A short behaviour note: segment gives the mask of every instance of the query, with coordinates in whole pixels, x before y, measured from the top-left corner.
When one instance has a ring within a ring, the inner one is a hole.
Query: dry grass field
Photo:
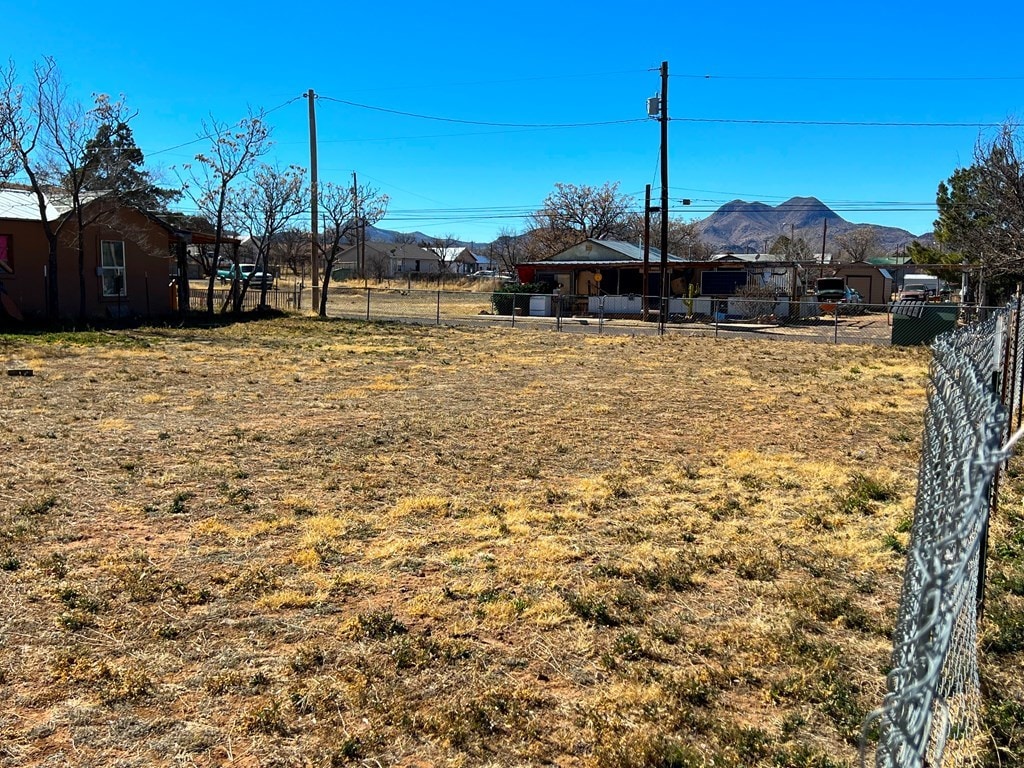
[[[33,369],[35,376],[1,380],[3,462],[0,489],[0,766],[594,766],[852,766],[862,716],[881,701],[914,490],[928,358],[925,350],[372,325],[288,318],[201,329],[160,328],[0,339],[0,361]]]

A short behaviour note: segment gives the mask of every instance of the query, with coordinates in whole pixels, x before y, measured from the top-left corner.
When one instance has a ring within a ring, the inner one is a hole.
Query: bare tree
[[[991,139],[978,138],[971,167],[957,168],[948,179],[939,184],[937,194],[938,217],[935,222],[935,235],[940,247],[934,250],[914,243],[913,259],[927,263],[944,263],[956,265],[953,270],[936,272],[948,279],[958,276],[962,264],[977,268],[977,284],[975,288],[980,303],[990,303],[995,297],[1009,294],[1024,271],[1024,138],[1017,123],[1007,121]]]
[[[530,258],[545,258],[591,238],[608,238],[629,239],[631,200],[618,192],[618,183],[606,183],[600,187],[559,183],[544,201],[543,206],[529,218],[530,233],[527,247]]]
[[[713,253],[713,249],[701,239],[700,233],[696,221],[688,222],[682,219],[670,218],[668,224],[668,253],[687,260],[702,261],[709,259]],[[661,234],[660,227],[652,224],[651,231],[651,245],[655,248],[661,249]],[[638,227],[635,237],[629,239],[641,242],[642,232],[642,220],[638,216]]]
[[[984,215],[982,220],[989,224],[984,229],[986,248],[992,255],[989,266],[993,275],[1012,273],[1019,275],[1024,267],[1024,137],[1015,123],[1005,123],[991,141],[979,140],[976,146],[974,167],[978,169],[978,197],[983,203]]]
[[[501,270],[508,273],[514,272],[516,266],[526,259],[525,235],[511,227],[506,227],[499,230],[497,237],[489,246],[489,255],[491,260],[500,265]]]
[[[278,167],[263,164],[254,173],[251,182],[236,193],[230,194],[228,198],[229,219],[250,236],[254,252],[253,256],[258,268],[244,279],[241,289],[235,293],[235,312],[239,311],[253,274],[257,273],[266,274],[270,249],[274,239],[290,222],[308,209],[309,194],[305,181],[305,169],[293,165],[283,170]],[[260,285],[260,307],[265,306],[268,284],[265,279]],[[240,276],[236,270],[235,281]]]
[[[235,126],[217,122],[212,116],[209,122],[203,121],[200,137],[210,140],[209,152],[195,155],[195,163],[184,165],[179,174],[185,193],[214,227],[213,264],[218,265],[221,254],[221,245],[227,221],[229,192],[234,184],[252,169],[258,160],[270,150],[270,130],[262,111],[251,112]],[[208,277],[207,312],[214,314],[214,296],[215,268]],[[233,250],[230,255],[235,273],[239,274],[237,254]]]
[[[67,88],[53,57],[45,57],[34,66],[29,86],[19,84],[16,69],[12,61],[0,74],[0,168],[7,179],[18,171],[25,175],[35,196],[48,246],[47,281],[47,304],[52,317],[59,311],[57,256],[60,238],[65,230],[74,232],[78,260],[79,316],[86,315],[85,228],[109,215],[117,208],[98,200],[99,195],[89,194],[99,175],[99,164],[89,161],[92,144],[97,135],[118,125],[126,125],[131,118],[122,100],[113,101],[105,94],[98,94],[91,109],[69,98]]]
[[[322,219],[320,247],[324,265],[321,288],[319,315],[325,317],[331,273],[339,256],[349,237],[360,226],[371,226],[386,215],[389,198],[370,185],[342,186],[328,182],[319,186],[319,208]]]
[[[58,314],[58,264],[57,255],[60,231],[68,219],[51,219],[46,193],[45,171],[38,156],[42,151],[42,136],[45,125],[41,114],[50,80],[58,76],[55,62],[48,57],[34,66],[32,87],[28,95],[18,80],[15,65],[11,61],[2,72],[2,105],[0,109],[0,132],[6,160],[3,164],[7,173],[24,173],[35,196],[48,247],[47,276],[47,306],[51,318]]]
[[[365,273],[379,283],[388,277],[391,265],[387,254],[377,251],[366,256],[366,262],[364,266]]]
[[[416,236],[411,233],[396,233],[394,236],[394,242],[398,244],[416,244],[417,240]]]
[[[879,242],[877,232],[871,227],[863,226],[835,236],[834,240],[843,255],[847,256],[846,261],[863,261],[879,251]]]
[[[438,256],[439,270],[443,280],[445,275],[450,275],[454,273],[455,261],[454,251],[459,240],[453,233],[447,233],[433,238],[428,241],[422,241],[419,246],[432,252]]]
[[[300,228],[287,228],[282,230],[272,244],[270,253],[274,264],[283,267],[287,267],[295,276],[299,275],[300,265],[305,266],[309,260],[310,233]]]

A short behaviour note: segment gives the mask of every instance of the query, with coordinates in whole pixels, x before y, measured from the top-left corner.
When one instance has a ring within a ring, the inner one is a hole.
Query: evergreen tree
[[[157,187],[148,171],[143,170],[144,155],[135,142],[130,126],[124,121],[100,124],[94,137],[87,142],[82,158],[83,178],[88,179],[87,190],[97,192],[113,192],[123,204],[153,211],[165,210],[167,204],[181,196],[178,191]]]

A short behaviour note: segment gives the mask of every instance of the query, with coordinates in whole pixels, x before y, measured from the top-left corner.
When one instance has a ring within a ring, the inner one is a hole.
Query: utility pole
[[[649,310],[649,272],[650,250],[650,216],[651,184],[646,184],[645,189],[644,222],[643,251],[643,275],[641,295],[642,301],[642,317],[645,322],[648,320]]]
[[[668,125],[669,121],[668,104],[668,61],[663,61],[661,65],[661,88],[660,107],[661,137],[661,284],[660,288],[661,296],[660,320],[663,332],[665,323],[668,318],[668,299],[670,294],[667,277],[668,273],[668,224],[669,202],[668,153]]]
[[[319,313],[320,305],[320,290],[318,268],[319,235],[318,228],[318,191],[317,146],[315,104],[316,93],[310,88],[307,93],[309,116],[310,147],[311,213],[311,291],[313,311]]]
[[[357,173],[353,169],[352,174],[352,193],[353,213],[355,228],[356,245],[355,252],[356,263],[358,267],[358,272],[363,274],[365,282],[365,266],[360,249],[359,207],[358,194]]]
[[[824,267],[825,263],[825,253],[827,234],[827,219],[823,219],[823,225],[822,244],[820,261],[820,265],[821,273],[823,274]]]

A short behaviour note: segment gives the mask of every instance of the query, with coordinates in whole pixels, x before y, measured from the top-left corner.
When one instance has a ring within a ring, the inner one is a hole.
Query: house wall
[[[164,316],[172,313],[170,275],[173,263],[168,232],[135,210],[122,209],[104,225],[91,225],[86,228],[84,257],[85,313],[90,317],[133,316]],[[13,234],[14,274],[1,277],[6,291],[26,317],[44,317],[47,313],[46,273],[49,250],[42,223],[38,221],[0,220],[0,234]],[[80,305],[78,251],[76,241],[77,232],[73,222],[67,222],[60,232],[58,252],[58,315],[67,318],[79,317]],[[102,296],[102,281],[97,272],[100,262],[100,244],[102,240],[124,241],[126,295],[119,298]]]
[[[45,286],[45,271],[48,255],[48,244],[41,226],[39,222],[21,220],[1,219],[0,224],[0,234],[11,235],[11,249],[13,273],[0,272],[0,281],[5,291],[24,315],[45,314],[46,301]]]

